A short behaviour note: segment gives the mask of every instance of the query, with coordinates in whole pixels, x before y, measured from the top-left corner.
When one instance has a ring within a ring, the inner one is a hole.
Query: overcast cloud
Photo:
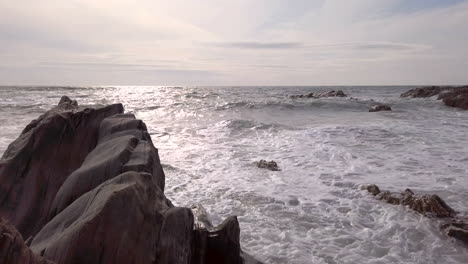
[[[85,85],[362,85],[385,84],[468,84],[468,1],[402,0],[210,0],[197,1],[179,0],[67,0],[0,0],[0,84]]]

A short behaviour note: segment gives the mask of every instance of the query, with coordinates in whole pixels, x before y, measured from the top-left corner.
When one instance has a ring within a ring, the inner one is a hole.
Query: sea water
[[[121,87],[0,87],[0,154],[17,137],[28,123],[58,103],[62,95],[67,95],[83,106],[92,107],[120,102],[124,104],[126,111],[145,121],[154,143],[158,149],[166,176],[166,195],[177,206],[203,205],[209,213],[213,223],[218,224],[229,215],[237,215],[241,226],[241,242],[244,250],[267,263],[468,263],[468,247],[446,236],[439,230],[437,220],[426,218],[407,208],[383,203],[359,187],[373,182],[385,190],[398,191],[410,188],[417,193],[434,193],[439,195],[452,207],[464,216],[468,210],[468,111],[447,107],[434,98],[414,99],[400,98],[399,94],[413,87],[130,87]],[[290,99],[290,95],[339,89],[354,98]],[[277,161],[281,171],[271,171],[257,168],[254,163],[261,159]],[[390,112],[369,113],[368,108],[377,102],[388,104],[394,109]]]

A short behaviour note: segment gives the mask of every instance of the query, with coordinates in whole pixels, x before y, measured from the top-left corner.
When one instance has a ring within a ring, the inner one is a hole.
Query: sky
[[[468,0],[224,0],[66,0],[0,0],[0,84],[9,85],[383,85],[468,84]]]

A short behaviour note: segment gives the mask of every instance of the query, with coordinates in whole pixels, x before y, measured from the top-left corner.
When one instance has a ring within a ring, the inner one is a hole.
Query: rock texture
[[[453,237],[466,243],[468,243],[468,218],[458,217],[456,212],[449,206],[437,195],[423,194],[421,195],[415,194],[410,189],[406,189],[403,193],[392,193],[388,191],[381,191],[377,185],[369,185],[364,187],[365,189],[380,200],[386,201],[388,203],[396,205],[403,205],[427,217],[438,218],[442,219],[442,223],[440,227],[447,235]]]
[[[417,98],[430,97],[438,95],[438,100],[442,100],[446,106],[461,108],[461,109],[468,110],[468,86],[455,87],[445,86],[430,86],[428,87],[422,87],[413,89],[404,93],[399,96],[404,97],[408,97]]]
[[[298,98],[313,98],[318,99],[316,98],[333,97],[347,97],[347,95],[341,90],[336,91],[332,90],[334,91],[323,92],[315,93],[311,93],[300,95],[292,95],[289,97],[295,99]]]
[[[123,113],[123,106],[119,104],[95,109],[80,109],[76,102],[64,96],[58,105],[28,125],[18,139],[11,144],[0,161],[0,216],[9,219],[24,237],[28,237],[31,250],[26,246],[18,232],[11,226],[6,227],[12,235],[0,237],[0,252],[13,261],[8,263],[50,263],[46,259],[58,264],[125,264],[186,263],[190,264],[223,263],[239,264],[244,262],[257,263],[254,259],[242,252],[239,241],[239,224],[236,217],[229,217],[218,227],[212,226],[203,207],[184,208],[174,207],[164,194],[165,176],[160,163],[158,152],[151,140],[144,123],[133,115]]]
[[[75,101],[63,96],[58,106],[57,106],[30,123],[16,140],[10,144],[0,161],[0,215],[9,220],[20,232],[25,237],[33,236],[47,223],[51,204],[57,192],[70,173],[79,168],[89,152],[96,147],[100,123],[107,117],[124,112],[121,103],[97,109],[85,109],[80,111]]]
[[[43,258],[36,255],[31,251],[25,243],[20,233],[6,220],[0,217],[0,263],[5,264],[16,264],[20,263],[35,264],[53,264],[52,262],[48,261]]]
[[[257,162],[255,162],[255,163],[258,168],[262,168],[267,169],[273,171],[280,171],[278,164],[274,161],[270,161],[268,162],[265,160],[261,160]]]
[[[392,111],[391,107],[386,105],[380,104],[379,105],[375,105],[370,108],[369,111],[370,112],[388,111]]]

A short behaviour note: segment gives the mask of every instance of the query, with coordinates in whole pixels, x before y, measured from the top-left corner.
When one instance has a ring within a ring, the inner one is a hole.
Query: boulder
[[[95,109],[79,109],[75,101],[71,101],[68,97],[63,97],[58,105],[30,123],[16,140],[9,145],[0,162],[0,216],[4,217],[10,221],[24,237],[33,236],[44,226],[48,219],[48,214],[53,200],[57,192],[70,173],[79,168],[88,153],[96,147],[100,123],[107,117],[124,112],[122,104],[117,104]]]
[[[266,160],[259,160],[261,161],[255,162],[255,163],[258,168],[262,168],[267,169],[273,171],[280,171],[280,170],[277,163],[275,161],[271,161],[267,162]]]
[[[379,104],[380,105],[375,105],[370,108],[369,111],[370,112],[388,111],[392,111],[391,107],[387,105]]]
[[[20,233],[16,230],[14,226],[9,223],[6,219],[0,217],[0,262],[3,264],[53,264],[53,262],[46,260],[42,257],[38,256],[31,251],[25,243]]]

